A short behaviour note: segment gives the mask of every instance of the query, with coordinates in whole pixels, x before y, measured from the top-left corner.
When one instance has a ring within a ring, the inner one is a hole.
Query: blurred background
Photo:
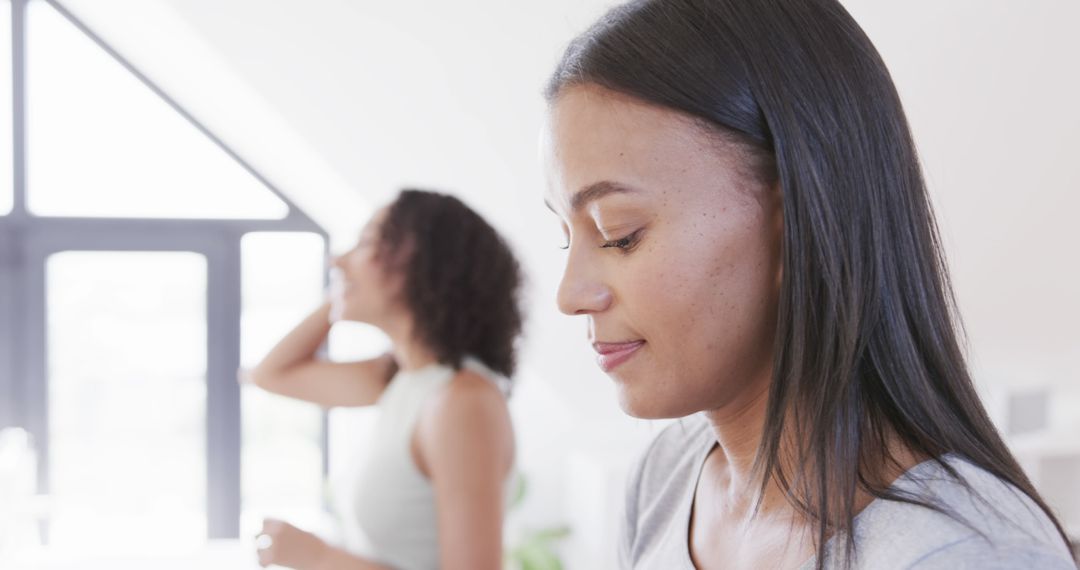
[[[255,565],[249,541],[264,516],[277,516],[332,535],[335,524],[324,508],[374,416],[370,410],[321,410],[237,384],[236,369],[252,365],[323,297],[325,257],[350,247],[369,213],[405,185],[447,191],[459,196],[506,234],[526,266],[528,322],[512,408],[527,493],[509,518],[508,548],[546,550],[569,569],[611,568],[625,471],[643,445],[665,425],[626,418],[617,407],[611,383],[594,364],[582,321],[558,315],[553,300],[563,264],[558,223],[543,206],[537,142],[545,107],[539,92],[566,43],[612,3],[599,0],[504,1],[192,0],[0,0],[0,568],[243,568]],[[902,3],[844,0],[888,63],[909,114],[939,218],[967,335],[971,366],[990,412],[1029,474],[1075,538],[1080,536],[1080,241],[1080,203],[1080,4],[1074,0],[913,0]],[[349,359],[380,354],[387,341],[360,324],[335,327],[328,348],[331,357]]]

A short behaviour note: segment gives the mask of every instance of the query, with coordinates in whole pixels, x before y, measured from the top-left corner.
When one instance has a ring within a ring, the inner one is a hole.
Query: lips
[[[609,372],[621,364],[629,360],[645,343],[644,339],[635,341],[619,342],[593,342],[593,348],[598,354],[597,360],[599,365],[605,372]]]

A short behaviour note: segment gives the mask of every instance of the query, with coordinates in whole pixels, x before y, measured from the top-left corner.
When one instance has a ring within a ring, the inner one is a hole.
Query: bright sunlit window
[[[13,140],[12,123],[13,110],[12,105],[12,72],[11,65],[12,61],[11,44],[12,31],[11,24],[11,0],[0,0],[0,215],[10,212],[12,208],[13,198],[12,144]]]
[[[244,386],[242,394],[242,495],[241,536],[250,536],[258,532],[263,517],[271,516],[309,525],[319,522],[324,487],[322,468],[322,414],[317,406],[266,393],[254,386]],[[242,281],[241,360],[244,367],[254,366],[286,333],[318,305],[323,295],[323,265],[325,242],[321,236],[309,233],[257,232],[248,234],[242,240]]]
[[[207,493],[232,475],[241,478],[241,526],[246,537],[254,533],[263,517],[272,516],[310,525],[320,517],[324,493],[322,412],[318,407],[270,395],[250,386],[242,388],[240,409],[226,411],[241,418],[241,473],[208,473],[207,360],[209,263],[201,253],[169,251],[62,251],[45,258],[47,389],[47,409],[48,547],[58,552],[155,553],[202,546],[213,523],[226,529],[233,521],[208,518]],[[27,207],[36,216],[97,218],[282,219],[290,206],[46,1],[31,0],[27,4]],[[255,364],[287,330],[322,300],[326,240],[316,233],[254,232],[241,240],[241,362],[246,367]],[[11,112],[4,113],[4,192],[6,209],[11,207]],[[6,108],[10,110],[10,43],[2,40]],[[112,225],[103,219],[94,231],[108,233]],[[80,243],[75,232],[64,243]],[[9,11],[2,15],[10,30]]]
[[[212,548],[207,538],[232,538],[253,536],[264,517],[277,517],[310,528],[325,523],[324,414],[318,406],[272,395],[252,386],[242,386],[239,403],[232,399],[233,364],[250,367],[324,298],[326,242],[317,224],[287,220],[291,206],[165,99],[48,1],[26,0],[25,26],[12,20],[12,0],[0,0],[0,216],[13,209],[13,150],[26,150],[26,221],[0,220],[16,245],[20,263],[1,268],[13,283],[37,283],[44,272],[43,297],[29,295],[24,312],[0,322],[0,337],[44,328],[44,345],[33,342],[10,363],[13,370],[30,370],[25,379],[0,376],[0,393],[17,395],[11,407],[24,415],[25,431],[0,433],[0,459],[17,456],[19,468],[7,479],[0,463],[0,558],[15,551],[6,546],[79,557],[150,556]],[[26,141],[13,139],[12,29],[25,29]],[[208,315],[208,300],[240,298],[242,307]],[[159,226],[170,228],[167,240],[142,240]],[[23,508],[5,512],[16,492]],[[42,473],[46,488],[37,488],[33,470]],[[226,263],[234,259],[238,247],[240,268]]]
[[[243,167],[43,0],[33,0],[27,4],[27,65],[28,207],[33,214],[48,216],[279,219],[287,215],[289,207]]]
[[[50,518],[51,546],[60,551],[132,551],[159,552],[201,544],[206,538],[206,322],[207,270],[204,256],[183,252],[64,252],[49,257],[47,265],[47,322],[51,511]]]

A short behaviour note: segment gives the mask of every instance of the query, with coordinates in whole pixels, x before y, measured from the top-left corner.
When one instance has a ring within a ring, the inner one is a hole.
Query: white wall
[[[533,521],[588,520],[586,511],[560,508],[568,470],[581,482],[618,467],[657,428],[625,419],[616,407],[609,381],[598,372],[585,345],[583,324],[557,315],[552,300],[562,263],[557,226],[541,204],[542,187],[535,143],[545,107],[539,93],[564,44],[609,4],[601,1],[504,2],[500,0],[363,2],[340,0],[65,0],[74,11],[103,29],[181,100],[257,164],[289,165],[289,158],[268,150],[262,130],[229,128],[229,115],[243,107],[242,97],[221,97],[219,84],[199,82],[196,64],[183,82],[169,66],[158,63],[148,40],[138,41],[140,23],[130,15],[156,10],[185,30],[171,45],[200,44],[200,61],[230,72],[234,82],[265,104],[279,137],[307,159],[281,179],[286,191],[321,205],[320,220],[339,229],[361,222],[366,206],[326,208],[325,203],[341,204],[315,178],[351,188],[368,204],[383,201],[404,183],[454,190],[507,233],[525,261],[531,281],[530,319],[519,392],[514,405],[526,468],[533,472],[542,501],[531,505]],[[1080,343],[1080,261],[1075,213],[1080,210],[1080,61],[1080,4],[1072,0],[914,0],[904,3],[850,0],[845,3],[878,46],[891,69],[907,107],[940,219],[979,382],[998,411],[1003,393],[1023,386],[1050,386],[1065,396],[1054,401],[1058,428],[1080,436]],[[564,458],[593,456],[601,448],[620,450],[592,464]],[[598,541],[594,533],[579,537],[580,545]],[[339,247],[349,233],[337,231]]]
[[[1069,0],[1010,1],[1006,0],[919,1],[887,6],[871,0],[849,0],[846,4],[874,40],[889,65],[905,103],[922,156],[944,234],[960,305],[968,328],[974,362],[980,379],[987,382],[1039,382],[1080,384],[1080,257],[1076,250],[1080,237],[1073,215],[1080,206],[1080,56],[1080,3]]]

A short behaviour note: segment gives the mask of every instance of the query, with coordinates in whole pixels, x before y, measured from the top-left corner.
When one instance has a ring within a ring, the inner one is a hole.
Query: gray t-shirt
[[[977,493],[975,498],[935,462],[929,461],[912,468],[894,484],[893,488],[927,495],[967,521],[972,528],[928,508],[877,499],[856,516],[853,529],[856,548],[852,568],[876,570],[903,569],[1034,569],[1067,570],[1076,568],[1066,544],[1048,518],[1026,495],[980,468],[950,454],[944,459],[965,478]],[[688,547],[688,527],[697,480],[707,454],[716,442],[707,420],[700,414],[673,423],[657,436],[628,479],[625,518],[618,547],[620,566],[624,569],[693,570]],[[831,540],[826,546],[827,552],[842,554],[844,540]],[[816,560],[811,558],[798,570],[813,570]],[[839,560],[834,554],[825,560]]]

